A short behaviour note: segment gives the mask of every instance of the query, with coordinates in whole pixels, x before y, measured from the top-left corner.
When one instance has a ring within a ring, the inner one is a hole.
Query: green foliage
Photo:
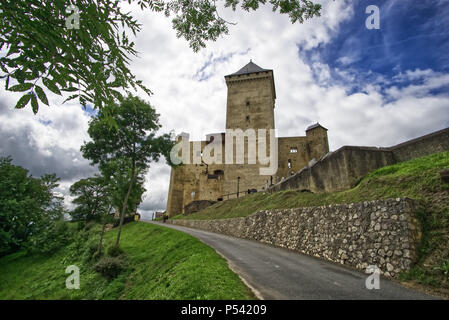
[[[178,231],[141,222],[134,222],[124,225],[121,245],[127,253],[127,267],[117,277],[110,279],[101,276],[89,265],[83,262],[83,258],[74,242],[50,255],[37,255],[27,256],[22,251],[0,258],[0,299],[153,299],[256,299],[235,273],[229,269],[226,261],[212,249],[193,237]],[[66,277],[65,268],[70,265],[80,266],[81,285],[80,290],[66,290],[65,285]],[[113,244],[115,232],[105,232],[105,244]],[[96,224],[87,240],[98,239],[98,230],[102,227]],[[76,223],[67,223],[74,234],[74,239],[79,237]],[[89,232],[81,231],[84,236]]]
[[[125,159],[113,159],[102,165],[101,170],[108,184],[108,188],[110,197],[109,200],[114,208],[121,208],[127,193],[129,185],[131,171],[129,167],[129,162],[126,162]],[[146,190],[144,187],[144,175],[140,174],[136,178],[128,198],[126,214],[133,214],[137,211],[137,206],[141,203],[142,197]]]
[[[101,255],[98,250],[98,246],[99,240],[95,237],[91,237],[93,238],[90,238],[84,243],[83,248],[84,250],[82,254],[82,258],[83,262],[88,263],[94,262],[101,258]]]
[[[47,254],[55,252],[58,249],[66,245],[72,238],[72,234],[66,222],[62,220],[57,221],[51,221],[47,226],[43,228],[37,233],[31,236],[28,244],[27,245],[29,252],[34,253],[45,253]]]
[[[206,46],[205,42],[210,40],[214,41],[220,36],[229,32],[228,25],[233,24],[221,18],[217,10],[216,1],[198,0],[190,1],[161,1],[157,9],[165,12],[166,16],[175,15],[172,21],[173,27],[176,31],[177,37],[184,37],[189,43],[190,47],[195,51]],[[282,14],[288,14],[292,23],[298,22],[303,23],[304,20],[316,16],[320,16],[321,5],[312,3],[312,1],[296,0],[269,0],[274,12],[278,10]],[[246,11],[257,10],[260,5],[265,5],[267,0],[225,0],[225,7],[231,7],[235,12],[237,5],[241,4],[241,8]]]
[[[31,101],[33,112],[37,112],[39,107],[37,98],[48,106],[48,100],[43,88],[58,95],[64,93],[71,94],[65,101],[78,98],[82,105],[89,103],[101,108],[106,103],[122,97],[117,88],[141,88],[149,94],[149,90],[132,75],[128,67],[130,56],[136,55],[134,44],[130,39],[128,33],[136,34],[142,28],[129,13],[124,13],[115,0],[109,0],[94,2],[87,0],[64,0],[40,1],[18,0],[16,1],[0,1],[0,48],[6,51],[6,55],[0,58],[1,78],[5,79],[6,90],[25,93],[15,107],[22,108]],[[67,9],[74,4],[79,8],[80,28],[67,28],[67,21],[71,26],[71,14],[76,13]],[[121,33],[119,29],[124,26],[125,31]]]
[[[37,114],[39,107],[38,99],[48,106],[48,100],[43,88],[58,95],[69,95],[64,101],[76,99],[85,107],[88,103],[101,109],[105,105],[113,103],[115,99],[122,100],[123,96],[118,89],[122,89],[129,93],[130,89],[142,88],[148,94],[152,93],[131,72],[128,65],[131,57],[138,55],[129,34],[136,35],[142,28],[129,12],[125,13],[117,0],[92,1],[88,0],[49,0],[44,1],[16,0],[0,2],[0,49],[7,53],[0,58],[0,78],[5,79],[5,90],[24,93],[17,103],[15,108],[23,108],[31,101],[32,111]],[[129,4],[136,1],[142,9],[148,8],[153,11],[164,12],[166,16],[174,15],[172,21],[178,37],[184,37],[195,52],[205,45],[205,41],[217,39],[220,35],[227,34],[229,23],[219,16],[215,1],[203,0],[184,1],[180,0],[169,1],[157,0],[128,0]],[[292,23],[320,15],[321,5],[304,0],[270,0],[274,11],[289,15]],[[265,4],[267,0],[241,0],[241,6],[243,10],[256,10],[260,4]],[[235,10],[240,0],[226,0],[225,5]],[[73,18],[79,18],[79,28],[75,27]],[[77,9],[70,9],[70,5],[75,5]]]
[[[114,278],[118,276],[122,271],[126,269],[127,265],[125,258],[121,255],[122,256],[112,257],[106,256],[101,258],[94,266],[95,271],[99,272],[101,275],[107,278]]]
[[[98,247],[99,239],[101,228],[98,224],[88,223],[90,224],[80,223],[71,223],[69,224],[73,229],[77,229],[76,231],[72,230],[73,234],[72,238],[70,242],[67,246],[66,256],[64,257],[63,262],[65,263],[68,261],[79,259],[83,263],[89,263],[92,259],[94,254],[92,252],[94,246],[96,251]],[[95,242],[97,246],[95,247]]]
[[[120,256],[124,254],[124,251],[119,247],[117,247],[112,245],[108,247],[107,251],[107,255],[110,257],[116,257]]]
[[[449,279],[449,259],[445,261],[438,267],[436,269],[442,272],[448,281]]]
[[[71,202],[77,206],[70,214],[75,221],[82,220],[89,221],[93,220],[100,221],[104,215],[107,215],[111,200],[111,195],[109,185],[104,177],[98,175],[86,179],[82,179],[74,183],[70,188],[71,195],[77,197]]]
[[[162,154],[168,159],[170,150],[174,143],[168,133],[156,137],[156,132],[160,129],[159,116],[151,105],[140,98],[129,95],[119,104],[111,104],[106,106],[90,121],[88,132],[93,141],[84,144],[81,148],[84,157],[90,160],[92,164],[99,164],[100,170],[113,190],[112,202],[120,202],[120,222],[117,235],[116,247],[118,246],[123,219],[127,209],[134,212],[140,203],[142,195],[145,190],[143,187],[144,175],[151,161],[158,161]],[[112,129],[109,120],[113,119],[116,127]]]
[[[93,141],[85,143],[81,148],[84,158],[91,160],[92,164],[100,164],[100,170],[112,160],[120,161],[130,169],[134,166],[138,170],[143,171],[148,168],[150,161],[157,161],[162,154],[169,160],[169,152],[173,143],[169,134],[164,134],[160,136],[156,136],[156,132],[162,127],[159,123],[159,115],[151,105],[142,99],[130,95],[119,104],[109,104],[90,121],[88,131],[89,135]],[[112,128],[108,122],[109,116],[116,122],[116,129]]]
[[[35,178],[28,174],[27,170],[19,166],[12,165],[12,160],[9,156],[8,158],[0,158],[0,256],[18,250],[26,245],[30,245],[29,241],[31,237],[40,243],[38,239],[42,232],[42,238],[51,237],[50,232],[58,230],[58,224],[52,223],[63,218],[63,209],[62,198],[55,195],[53,191],[58,185],[58,178],[53,174],[49,175],[45,175],[40,178]]]

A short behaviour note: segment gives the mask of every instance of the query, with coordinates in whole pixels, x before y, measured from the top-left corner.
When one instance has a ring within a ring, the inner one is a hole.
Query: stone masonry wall
[[[257,241],[298,251],[303,253],[365,270],[368,265],[377,265],[383,274],[390,277],[395,277],[400,272],[409,269],[416,260],[416,250],[421,238],[421,228],[416,216],[417,202],[407,198],[399,198],[358,203],[290,209],[260,211],[247,217],[216,220],[169,220],[170,223]]]
[[[349,189],[355,186],[363,176],[376,169],[389,165],[419,157],[449,150],[449,127],[442,130],[414,139],[392,147],[387,148],[344,146],[333,152],[325,156],[312,166],[303,169],[294,175],[270,187],[268,191],[273,192],[291,189],[308,190],[314,192],[335,192]]]

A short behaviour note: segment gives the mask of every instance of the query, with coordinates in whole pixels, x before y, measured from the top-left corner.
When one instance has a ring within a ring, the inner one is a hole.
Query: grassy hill
[[[228,267],[226,261],[212,249],[193,237],[178,231],[141,222],[134,222],[125,225],[122,230],[121,247],[126,253],[129,267],[116,278],[109,280],[96,273],[83,259],[83,255],[76,251],[77,244],[73,243],[50,256],[40,255],[26,255],[26,252],[19,252],[0,259],[0,299],[255,299],[254,295]],[[80,267],[80,290],[68,290],[65,286],[66,277],[65,270],[68,265],[76,265]],[[87,241],[98,242],[99,230],[97,225],[89,234]],[[105,242],[112,245],[117,231],[113,229],[105,234]]]
[[[413,280],[419,283],[439,287],[449,288],[449,183],[442,184],[439,173],[442,169],[449,168],[449,152],[444,152],[377,169],[365,176],[355,188],[342,192],[317,194],[297,191],[293,190],[277,192],[272,194],[258,193],[239,198],[217,203],[199,212],[186,216],[178,215],[173,219],[220,219],[247,216],[260,210],[318,206],[332,204],[349,203],[388,198],[407,197],[420,200],[422,204],[421,220],[423,227],[423,237],[419,252],[419,262],[409,273],[401,275],[403,280]]]

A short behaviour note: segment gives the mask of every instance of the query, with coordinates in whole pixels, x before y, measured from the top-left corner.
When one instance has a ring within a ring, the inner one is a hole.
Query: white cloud
[[[348,94],[356,78],[353,73],[343,67],[333,71],[339,74],[345,81],[334,82],[330,68],[317,53],[310,66],[300,57],[298,49],[308,50],[328,44],[338,32],[340,24],[354,15],[352,1],[323,1],[323,16],[301,24],[292,25],[287,16],[272,13],[269,5],[250,13],[221,8],[220,13],[226,20],[239,22],[236,26],[230,26],[230,34],[221,38],[198,53],[193,52],[184,39],[178,39],[169,19],[162,14],[131,8],[144,28],[135,41],[140,58],[135,58],[131,65],[132,70],[154,93],[150,98],[139,92],[141,97],[151,102],[161,115],[160,120],[164,131],[189,132],[192,140],[204,139],[207,133],[223,131],[225,126],[226,100],[226,86],[223,75],[235,72],[251,60],[262,67],[274,70],[277,96],[275,111],[276,125],[280,136],[303,136],[306,126],[318,121],[328,129],[330,147],[334,150],[343,145],[372,145],[387,146],[449,126],[449,99],[447,95],[430,95],[429,91],[446,86],[449,82],[448,75],[428,70],[407,70],[397,75],[396,81],[421,80],[406,87],[391,87],[383,92],[381,86],[388,85],[388,79],[379,78],[372,84],[359,84],[364,87],[364,91]],[[0,115],[2,139],[14,139],[35,144],[20,146],[23,152],[17,152],[18,157],[25,157],[27,149],[35,153],[29,157],[45,166],[49,158],[63,155],[66,162],[56,173],[67,176],[60,189],[66,196],[73,179],[93,172],[79,152],[79,148],[87,138],[88,116],[75,105],[61,105],[61,101],[53,96],[51,109],[43,106],[36,117],[30,110],[15,110],[3,111]],[[164,209],[168,192],[170,169],[165,163],[152,164],[147,177],[146,187],[148,191],[140,209],[146,216],[153,210]],[[17,96],[1,91],[0,100],[11,109]],[[342,66],[350,63],[355,57],[340,57]],[[68,172],[69,168],[76,168],[75,173]],[[18,139],[24,135],[26,139]]]

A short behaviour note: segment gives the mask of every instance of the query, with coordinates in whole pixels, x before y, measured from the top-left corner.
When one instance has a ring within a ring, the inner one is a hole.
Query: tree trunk
[[[99,254],[101,254],[102,250],[102,242],[106,226],[107,222],[106,223],[107,219],[103,224],[102,232],[101,233],[99,242],[98,249]],[[112,209],[112,205],[111,204],[108,210],[108,216],[109,216]]]
[[[102,231],[100,237],[98,248],[98,250],[97,250],[101,256],[102,250],[102,244],[103,236],[105,231],[106,223],[103,223],[103,226]]]
[[[126,210],[128,200],[134,183],[135,177],[135,165],[133,162],[133,165],[131,175],[131,180],[129,185],[128,190],[123,203],[122,211],[120,217],[120,221],[116,240],[115,247],[119,248],[119,244],[122,226],[124,221],[124,218]]]

